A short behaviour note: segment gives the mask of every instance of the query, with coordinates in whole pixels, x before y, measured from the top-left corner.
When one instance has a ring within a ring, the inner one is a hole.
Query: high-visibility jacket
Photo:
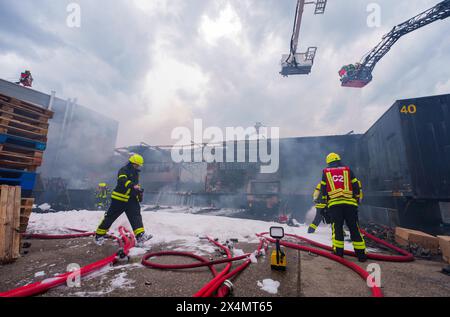
[[[327,202],[326,204],[327,197],[325,196],[320,197],[321,195],[321,183],[318,183],[313,193],[313,200],[315,204],[315,208],[318,209],[325,209],[327,206]]]
[[[323,172],[322,188],[326,188],[327,202],[327,206],[330,207],[343,204],[348,205],[352,205],[358,207],[358,201],[357,197],[360,193],[359,192],[359,186],[358,179],[354,177],[349,167],[345,166],[338,166],[334,167],[325,168]],[[358,190],[354,192],[354,185]]]
[[[108,189],[106,188],[102,188],[97,191],[96,198],[104,199],[108,197]]]
[[[132,196],[137,197],[133,187],[139,184],[139,171],[133,167],[131,163],[130,163],[123,167],[119,170],[118,175],[117,185],[111,195],[111,198],[123,202],[128,202]]]
[[[363,199],[364,195],[363,196],[362,184],[360,180],[358,180],[359,190],[359,194],[356,195],[356,197],[358,201],[358,203],[361,203]]]

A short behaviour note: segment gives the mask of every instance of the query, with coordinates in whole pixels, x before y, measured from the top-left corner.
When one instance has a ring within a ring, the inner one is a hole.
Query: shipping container
[[[448,219],[447,210],[445,202],[450,202],[450,95],[440,95],[427,97],[399,100],[367,131],[361,139],[358,148],[359,159],[357,164],[366,194],[366,216],[374,221],[378,218],[385,219],[387,225],[402,225],[434,232],[440,232],[445,229]]]

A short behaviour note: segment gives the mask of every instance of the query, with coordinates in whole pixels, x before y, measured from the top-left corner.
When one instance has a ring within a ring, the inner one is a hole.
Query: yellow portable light
[[[284,228],[282,227],[271,227],[270,230],[270,236],[274,239],[276,239],[276,250],[273,250],[272,254],[271,255],[271,266],[272,270],[286,271],[286,265],[287,267],[286,255],[284,251],[282,249],[280,245],[280,240],[285,237],[284,236]]]

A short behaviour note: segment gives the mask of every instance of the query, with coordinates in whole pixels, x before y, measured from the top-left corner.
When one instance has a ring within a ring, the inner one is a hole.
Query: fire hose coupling
[[[252,253],[257,259],[264,256],[263,251],[263,249],[262,249],[258,252],[259,251],[255,251]]]
[[[229,250],[233,250],[234,248],[234,244],[231,240],[227,240],[225,244],[225,245]]]
[[[226,256],[227,254],[226,250],[225,250],[221,248],[216,248],[215,251],[216,252],[223,256]]]
[[[124,251],[121,247],[117,253],[116,260],[120,261],[124,261],[129,262],[130,258]]]
[[[234,287],[233,283],[229,280],[227,280],[229,279],[225,280],[223,284],[229,289],[229,290],[230,295],[233,291]]]

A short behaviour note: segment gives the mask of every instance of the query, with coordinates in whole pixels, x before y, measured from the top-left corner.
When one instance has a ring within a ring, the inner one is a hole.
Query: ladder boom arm
[[[446,0],[441,2],[432,8],[414,17],[403,23],[396,26],[387,34],[383,36],[383,40],[364,58],[362,65],[373,71],[378,61],[379,61],[389,52],[392,47],[401,37],[438,20],[442,20],[450,16],[450,0]]]
[[[291,40],[291,55],[295,55],[297,52],[297,47],[299,42],[299,38],[302,19],[303,13],[304,12],[305,0],[298,0],[297,4],[295,20],[294,25],[293,34]]]

